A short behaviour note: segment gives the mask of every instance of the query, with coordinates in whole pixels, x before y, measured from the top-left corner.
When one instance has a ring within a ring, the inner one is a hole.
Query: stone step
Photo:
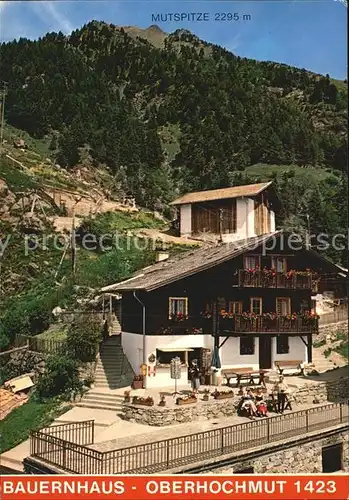
[[[117,370],[113,369],[113,370],[95,372],[95,378],[100,377],[106,377],[119,376],[123,375],[123,374],[122,370]]]
[[[83,407],[97,409],[111,410],[117,412],[117,413],[121,413],[122,408],[121,404],[120,406],[112,404],[108,404],[100,402],[80,401],[82,402],[77,403],[76,406],[81,407]]]
[[[123,364],[125,363],[125,359],[120,357],[121,358],[114,358],[106,359],[102,359],[98,361],[96,367],[101,366],[112,366],[118,364]]]
[[[95,382],[95,387],[98,391],[98,388],[119,389],[125,388],[125,389],[129,387],[132,381],[132,378],[120,377],[116,380],[111,380],[101,381]]]
[[[87,393],[84,397],[84,398],[101,397],[112,400],[118,400],[122,401],[123,399],[123,393],[104,392],[100,392],[95,389],[93,389]]]
[[[102,382],[114,383],[118,383],[122,376],[122,374],[115,374],[117,375],[101,376],[95,376],[94,380],[96,384]]]
[[[82,400],[84,402],[88,401],[89,402],[99,402],[107,404],[116,405],[122,405],[123,400],[123,396],[121,396],[117,397],[106,394],[101,393],[97,394],[98,393],[92,393],[94,394],[89,394],[85,396]]]
[[[98,372],[105,371],[120,370],[124,368],[125,368],[126,363],[122,362],[120,363],[116,363],[105,365],[97,365],[95,372],[96,371],[100,371]]]

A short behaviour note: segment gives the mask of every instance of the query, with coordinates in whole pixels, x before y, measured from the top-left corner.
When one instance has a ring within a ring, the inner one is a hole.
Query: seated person
[[[239,414],[245,410],[250,419],[251,418],[255,417],[257,414],[257,409],[254,400],[254,396],[250,388],[246,392],[243,396],[239,404],[238,409],[238,414]]]
[[[257,411],[257,415],[261,417],[266,417],[268,416],[267,405],[264,399],[264,396],[261,388],[258,388],[256,394],[255,399]]]

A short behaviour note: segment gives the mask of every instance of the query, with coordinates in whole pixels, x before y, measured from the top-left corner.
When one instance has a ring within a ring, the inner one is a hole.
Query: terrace
[[[140,474],[155,473],[202,461],[202,457],[206,459],[242,452],[241,451],[255,448],[257,442],[259,446],[267,446],[274,443],[283,443],[288,440],[309,435],[314,432],[339,426],[347,427],[349,420],[348,405],[336,403],[320,405],[260,420],[231,425],[224,423],[205,431],[188,434],[189,426],[186,426],[186,434],[181,435],[178,429],[171,432],[163,430],[163,435],[168,434],[175,437],[149,442],[149,433],[135,437],[138,444],[130,446],[122,446],[122,440],[94,443],[94,424],[93,420],[50,427],[31,433],[30,457],[44,464],[49,464],[64,473],[83,474]]]

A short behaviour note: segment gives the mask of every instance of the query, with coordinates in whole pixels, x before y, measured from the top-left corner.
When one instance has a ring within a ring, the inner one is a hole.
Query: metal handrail
[[[203,455],[207,458],[249,449],[251,445],[257,443],[261,445],[281,441],[289,437],[294,437],[349,422],[349,408],[347,404],[333,403],[272,417],[262,420],[248,422],[159,441],[103,452],[65,440],[41,431],[33,432],[31,436],[31,455],[65,470],[79,474],[92,473],[94,466],[99,474],[152,473],[165,470],[179,466],[200,461]],[[83,422],[87,426],[91,426],[91,421]]]

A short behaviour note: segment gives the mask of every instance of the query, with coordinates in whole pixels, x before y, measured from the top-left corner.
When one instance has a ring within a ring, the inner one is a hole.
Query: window
[[[185,297],[173,297],[169,298],[169,317],[170,319],[175,316],[180,316],[186,317],[188,314],[188,299]]]
[[[343,443],[339,443],[334,445],[322,448],[322,469],[324,473],[331,473],[336,472],[342,470]]]
[[[232,314],[236,314],[238,315],[242,314],[243,303],[239,301],[230,301],[229,304],[229,310],[228,312]]]
[[[253,336],[249,336],[248,335],[240,337],[240,355],[253,355],[255,351],[255,340]]]
[[[302,312],[302,313],[306,311],[309,311],[309,303],[307,299],[302,299],[300,303],[300,312]]]
[[[187,359],[188,353],[184,351],[162,351],[161,349],[157,349],[156,352],[156,357],[157,363],[162,364],[170,365],[173,358],[178,357],[181,359],[182,364],[186,364],[187,363]]]
[[[258,267],[260,267],[260,256],[247,255],[244,259],[244,265],[245,269],[255,269]]]
[[[250,312],[254,313],[258,315],[262,314],[262,298],[260,297],[251,297],[250,300]]]
[[[276,311],[278,315],[283,316],[287,315],[291,313],[291,298],[289,297],[277,297],[276,302]]]
[[[276,270],[277,272],[284,273],[287,271],[287,262],[285,257],[272,257],[272,268]]]
[[[278,335],[276,338],[276,348],[277,354],[288,354],[289,352],[289,339],[288,335]]]

